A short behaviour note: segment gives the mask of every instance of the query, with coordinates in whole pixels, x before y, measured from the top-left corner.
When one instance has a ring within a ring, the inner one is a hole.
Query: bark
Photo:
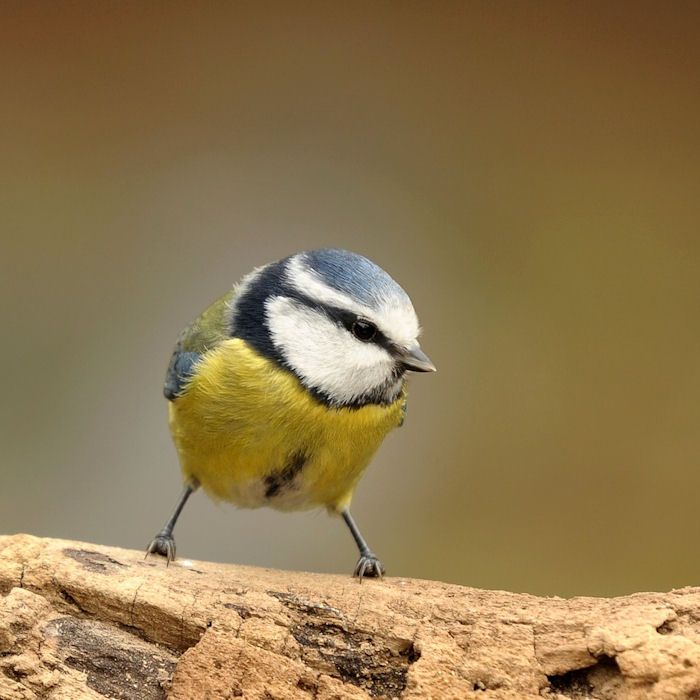
[[[178,699],[230,698],[327,700],[333,698],[458,698],[462,699],[531,698],[671,699],[700,698],[700,588],[687,588],[666,593],[642,593],[611,599],[587,598],[562,599],[474,589],[437,582],[392,578],[359,582],[347,576],[310,574],[183,560],[166,567],[161,558],[144,559],[143,552],[20,535],[0,538],[0,693],[2,700],[99,698]]]

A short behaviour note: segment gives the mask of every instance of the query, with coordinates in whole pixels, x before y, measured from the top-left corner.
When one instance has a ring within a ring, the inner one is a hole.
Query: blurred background
[[[698,500],[700,492],[700,102],[700,40],[696,3],[468,2],[349,3],[4,3],[0,11],[0,296],[2,307],[0,434],[0,533],[22,532],[142,548],[162,525],[180,490],[179,468],[167,427],[161,382],[179,329],[252,267],[306,248],[335,245],[363,253],[387,269],[411,294],[424,328],[423,346],[440,368],[436,375],[413,377],[407,423],[388,438],[355,494],[354,515],[391,574],[543,594],[614,594],[700,583]],[[200,493],[189,502],[177,530],[179,556],[349,574],[357,558],[345,525],[323,513],[287,514],[216,506]]]

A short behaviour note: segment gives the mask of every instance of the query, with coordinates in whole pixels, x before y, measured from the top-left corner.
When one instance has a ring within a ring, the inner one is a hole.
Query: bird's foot
[[[353,576],[359,578],[361,583],[364,577],[382,578],[385,572],[385,567],[377,557],[372,552],[368,552],[361,555],[353,572]]]
[[[158,554],[166,557],[166,565],[167,565],[176,558],[176,545],[172,534],[161,532],[150,542],[146,550],[146,557],[150,554]]]

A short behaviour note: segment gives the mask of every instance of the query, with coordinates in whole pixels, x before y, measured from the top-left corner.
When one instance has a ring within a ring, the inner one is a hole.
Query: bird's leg
[[[159,554],[166,557],[167,566],[176,556],[176,547],[174,538],[172,533],[175,525],[183,508],[189,497],[199,486],[198,482],[193,482],[186,485],[178,501],[173,513],[159,533],[153,539],[148,546],[146,552],[146,556],[152,553]]]
[[[350,513],[349,509],[345,508],[342,512],[342,516],[350,531],[359,549],[360,557],[352,575],[358,577],[361,583],[363,577],[377,577],[381,578],[385,573],[385,569],[383,565],[371,550],[360,532],[358,527]]]

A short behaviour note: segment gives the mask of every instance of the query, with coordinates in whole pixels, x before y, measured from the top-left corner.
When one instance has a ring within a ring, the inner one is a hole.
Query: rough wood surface
[[[0,696],[3,700],[99,698],[141,699],[290,698],[326,700],[333,698],[524,698],[679,699],[700,697],[700,587],[663,593],[644,593],[612,599],[578,598],[569,600],[473,589],[436,582],[392,578],[359,582],[347,576],[309,574],[182,560],[167,568],[161,559],[144,560],[142,552],[22,535],[0,538]]]

